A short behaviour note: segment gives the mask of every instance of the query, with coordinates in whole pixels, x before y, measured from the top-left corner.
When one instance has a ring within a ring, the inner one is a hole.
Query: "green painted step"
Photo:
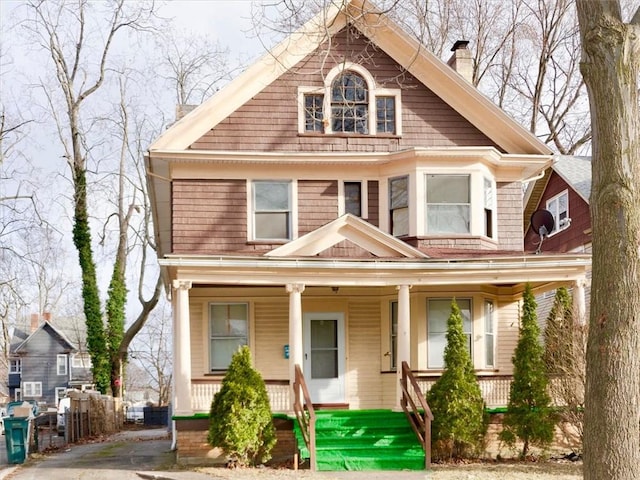
[[[316,412],[316,462],[318,470],[332,471],[351,470],[424,470],[424,452],[415,435],[404,413],[387,410],[321,410]],[[309,459],[309,453],[305,445],[298,425],[295,421],[294,430],[302,457]]]

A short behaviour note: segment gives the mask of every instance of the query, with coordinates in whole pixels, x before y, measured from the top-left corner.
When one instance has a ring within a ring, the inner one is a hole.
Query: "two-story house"
[[[456,42],[450,64],[441,61],[367,1],[354,0],[321,13],[208,100],[172,125],[149,147],[146,164],[161,266],[174,308],[174,415],[178,457],[192,455],[193,431],[200,432],[202,449],[206,446],[206,414],[231,358],[239,345],[250,345],[255,366],[266,381],[273,411],[291,412],[296,365],[301,369],[315,406],[348,409],[400,409],[402,364],[406,361],[425,389],[442,373],[447,320],[453,298],[463,313],[469,351],[489,406],[505,405],[519,325],[519,303],[527,282],[537,293],[582,280],[591,259],[587,254],[530,254],[523,245],[523,183],[543,173],[552,163],[552,151],[481,94],[465,78],[471,59],[465,42]]]
[[[9,367],[8,384],[11,401],[32,400],[43,406],[57,406],[59,400],[70,387],[80,389],[92,383],[92,377],[89,359],[75,346],[61,330],[52,325],[49,313],[44,313],[42,323],[39,314],[31,315],[31,330],[27,331],[15,328],[11,340],[9,356]]]

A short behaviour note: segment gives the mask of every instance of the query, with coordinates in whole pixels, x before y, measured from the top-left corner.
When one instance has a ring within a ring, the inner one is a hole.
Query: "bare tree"
[[[577,7],[582,45],[581,69],[589,94],[593,135],[591,210],[593,234],[593,272],[588,343],[584,450],[585,454],[584,479],[631,480],[640,477],[640,355],[640,225],[640,4],[628,23],[623,18],[620,2],[609,0],[577,0]]]
[[[150,29],[153,16],[153,3],[140,3],[130,4],[122,0],[115,1],[106,11],[99,11],[99,5],[83,0],[73,4],[66,2],[46,2],[39,0],[28,3],[34,14],[34,20],[27,24],[43,50],[49,54],[55,74],[55,88],[49,88],[44,81],[42,87],[49,101],[50,112],[56,121],[59,140],[71,174],[74,210],[73,241],[78,253],[82,276],[84,310],[87,326],[88,346],[93,366],[94,380],[101,391],[106,392],[111,386],[111,370],[94,258],[88,201],[89,197],[88,160],[91,156],[88,139],[92,122],[90,116],[91,101],[96,101],[108,83],[110,54],[115,40],[125,31],[140,31]],[[121,322],[126,301],[126,287],[123,283],[123,265],[116,255],[109,294],[108,316],[115,322]],[[62,116],[58,115],[56,100],[58,94],[61,98],[64,108]]]

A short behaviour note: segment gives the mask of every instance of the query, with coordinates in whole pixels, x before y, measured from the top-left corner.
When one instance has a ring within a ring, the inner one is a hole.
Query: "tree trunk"
[[[582,72],[589,92],[593,138],[591,211],[593,235],[593,275],[591,297],[590,331],[587,352],[587,370],[584,451],[584,479],[589,480],[637,480],[640,476],[640,115],[638,103],[638,81],[640,70],[640,15],[636,14],[631,24],[622,21],[618,2],[607,0],[577,0],[582,43]]]

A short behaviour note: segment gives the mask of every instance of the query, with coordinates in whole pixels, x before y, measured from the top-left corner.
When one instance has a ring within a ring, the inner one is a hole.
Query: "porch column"
[[[189,299],[189,290],[192,285],[192,281],[173,280],[173,287],[174,291],[173,300],[174,330],[174,401],[173,409],[176,415],[190,415],[193,413],[191,400],[191,369],[190,346],[190,322]]]
[[[586,278],[582,278],[575,281],[573,288],[573,303],[574,321],[580,325],[585,325],[587,321],[586,317],[586,313],[585,290]]]
[[[286,289],[289,294],[289,371],[290,393],[290,409],[292,412],[295,399],[294,383],[295,377],[295,365],[299,363],[301,370],[303,367],[303,346],[302,323],[302,316],[301,295],[305,288],[304,284],[287,284]]]
[[[402,361],[410,362],[410,297],[409,293],[410,285],[401,285],[396,288],[398,288],[398,303],[397,346],[397,355],[396,366],[397,370],[396,391],[396,410],[401,410],[401,405],[402,391],[401,387],[402,369]]]

